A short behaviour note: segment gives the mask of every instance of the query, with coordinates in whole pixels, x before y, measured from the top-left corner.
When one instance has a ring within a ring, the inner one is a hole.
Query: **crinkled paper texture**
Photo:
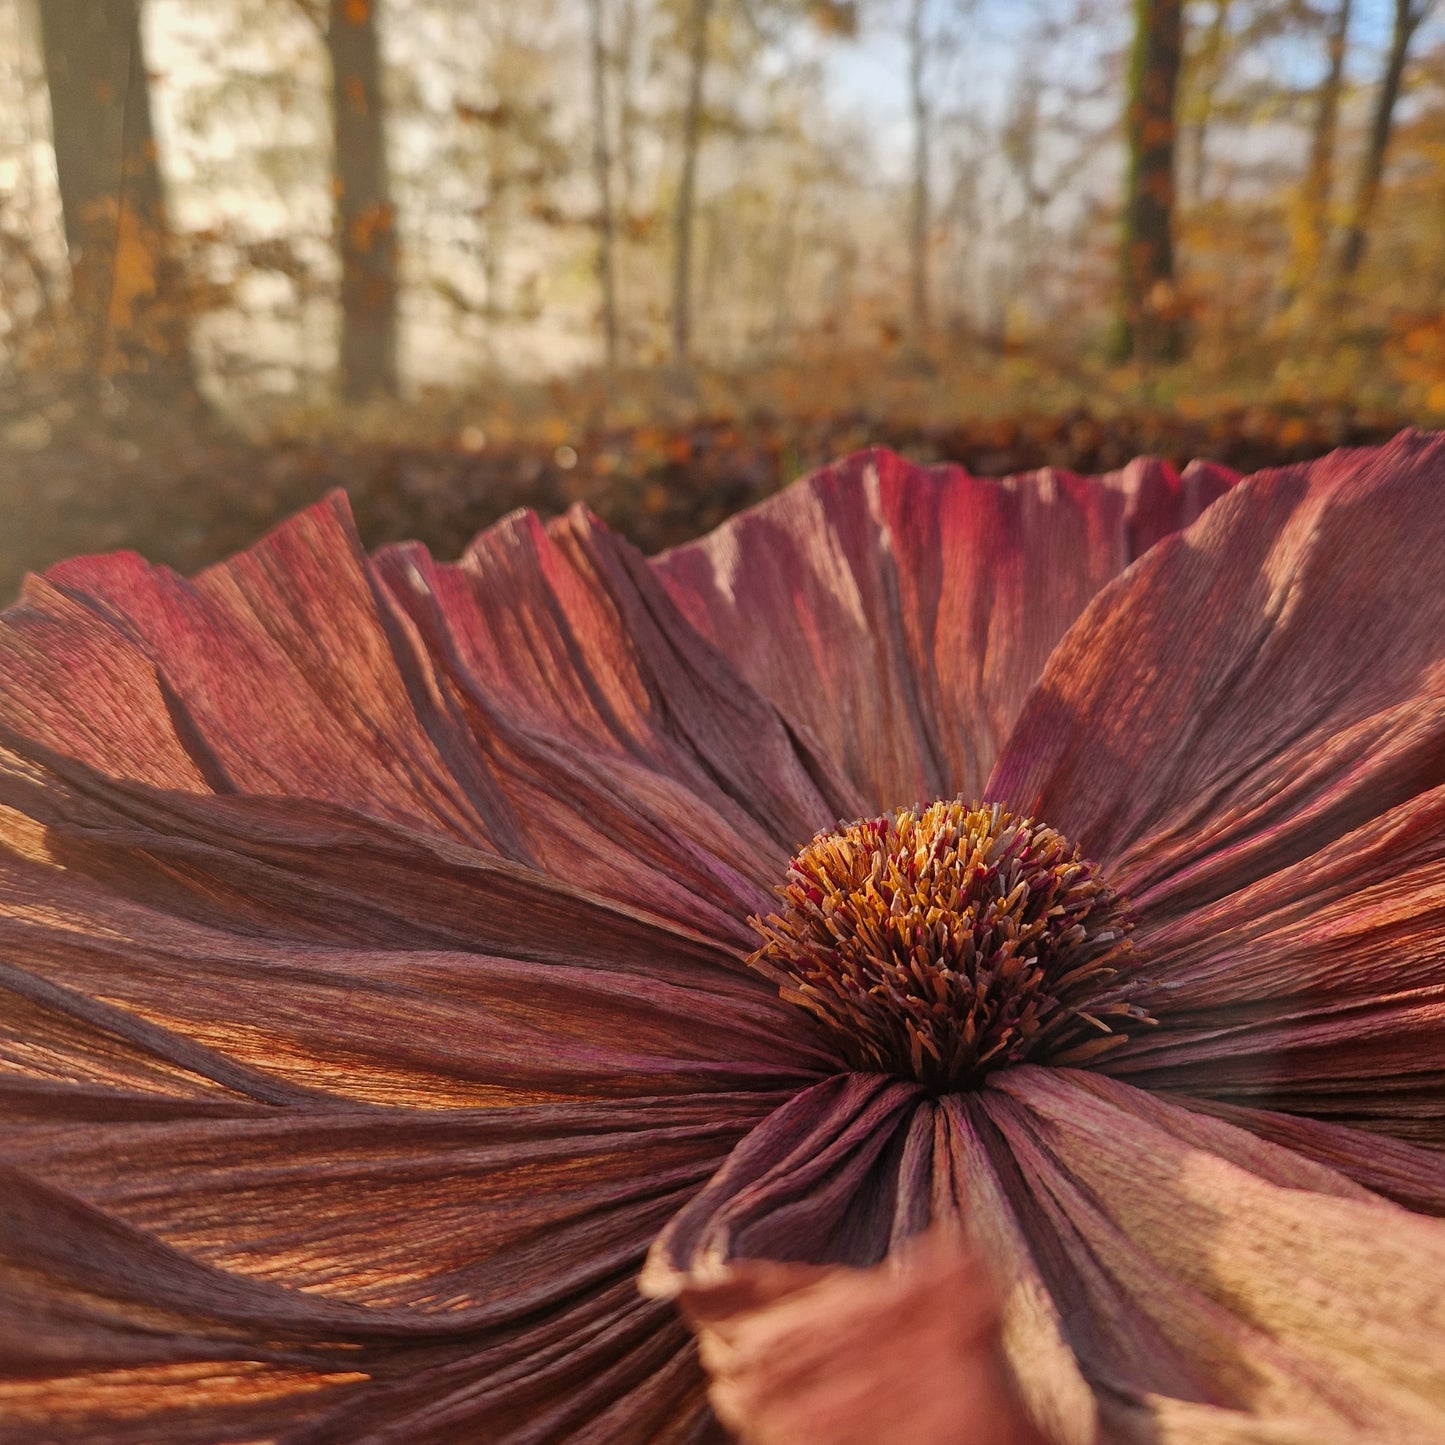
[[[1408,434],[1392,445],[1240,482],[1216,468],[1139,463],[1102,480],[1045,472],[994,483],[872,452],[817,474],[702,540],[649,562],[586,515],[508,518],[450,565],[408,546],[367,557],[337,497],[192,582],[124,555],[57,566],[0,619],[0,1411],[16,1442],[702,1441],[719,1433],[681,1297],[709,1340],[702,1300],[762,1269],[801,1270],[886,1315],[861,1280],[931,1225],[961,1230],[986,1276],[978,1329],[996,1398],[1051,1442],[1438,1440],[1445,1409],[1442,870],[1445,446]],[[742,961],[791,851],[840,819],[956,792],[1035,811],[1085,848],[1135,901],[1157,1019],[1096,1073],[1023,1066],[967,1096],[931,1099],[909,1083],[843,1074],[823,1040]]]

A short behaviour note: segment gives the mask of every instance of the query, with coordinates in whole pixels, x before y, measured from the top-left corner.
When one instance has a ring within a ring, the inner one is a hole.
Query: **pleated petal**
[[[1140,912],[1137,940],[1157,989],[1142,1001],[1162,1022],[1107,1065],[1141,1082],[1183,1088],[1253,1106],[1316,1114],[1426,1142],[1445,1141],[1440,1062],[1445,1042],[1445,966],[1439,945],[1442,862],[1438,841],[1445,772],[1445,595],[1437,581],[1445,539],[1445,439],[1406,434],[1380,450],[1349,452],[1245,481],[1185,533],[1166,540],[1098,597],[1058,646],[994,769],[986,795],[1039,814],[1097,859]]]
[[[1225,897],[1163,919],[1146,908],[1138,939],[1158,984],[1147,1000],[1161,1024],[1135,1037],[1104,1069],[1147,1087],[1179,1088],[1237,1102],[1372,1128],[1426,1144],[1445,1143],[1445,788],[1435,787],[1396,806],[1306,856]]]
[[[817,1085],[780,1108],[743,1140],[716,1176],[668,1224],[649,1254],[642,1288],[693,1309],[716,1379],[747,1372],[748,1311],[766,1306],[770,1290],[806,1289],[838,1268],[867,1269],[931,1227],[958,1228],[988,1269],[999,1306],[1004,1382],[1032,1428],[1061,1445],[1116,1439],[1231,1439],[1376,1438],[1423,1442],[1445,1422],[1444,1223],[1401,1208],[1319,1158],[1271,1142],[1222,1119],[1097,1074],[1024,1065],[992,1074],[980,1092],[938,1097],[874,1076],[846,1075]],[[716,1323],[739,1328],[743,1362],[707,1344]],[[768,1389],[767,1371],[738,1388]]]
[[[715,1177],[671,1220],[652,1248],[640,1282],[645,1293],[694,1303],[703,1311],[726,1303],[738,1281],[748,1281],[753,1263],[869,1269],[934,1225],[964,1232],[987,1265],[1000,1306],[1006,1394],[1019,1400],[1030,1425],[1061,1445],[1089,1445],[1098,1438],[1095,1402],[1064,1336],[1063,1325],[999,1176],[959,1095],[932,1099],[920,1088],[874,1075],[851,1074],[824,1081],[789,1101],[744,1139]]]
[[[241,1097],[282,1104],[329,1096],[421,1107],[451,1107],[530,1098],[797,1087],[829,1065],[769,985],[746,969],[732,951],[697,933],[448,841],[324,804],[156,792],[59,761],[45,776],[0,752],[0,883],[0,987],[15,1004],[0,1017],[0,1071],[28,1079],[194,1099]]]
[[[1445,1274],[1445,1225],[1388,1203],[1331,1169],[1230,1126],[1097,1075],[1027,1067],[995,1074],[976,1104],[993,1152],[1012,1176],[1015,1206],[1111,1437],[1168,1440],[1252,1439],[1372,1438],[1422,1442],[1437,1436],[1445,1417],[1445,1307],[1437,1283]]]
[[[1182,479],[1166,464],[1144,459],[1103,478],[1086,478],[1049,470],[996,481],[972,477],[956,466],[922,468],[886,451],[865,452],[821,471],[653,564],[680,612],[854,782],[861,811],[871,812],[957,794],[976,797],[1025,697],[1059,637],[1101,587],[1158,538],[1189,522],[1234,480],[1225,469],[1195,464]]]
[[[1371,1191],[1423,1214],[1445,1217],[1445,1152],[1383,1137],[1376,1133],[1312,1118],[1191,1097],[1185,1101],[1192,1110],[1213,1115],[1262,1139],[1329,1168]]]
[[[849,789],[794,737],[774,709],[673,610],[642,558],[580,511],[548,528],[523,515],[482,534],[461,564],[440,567],[414,547],[367,558],[340,492],[288,522],[257,545],[189,582],[129,554],[75,560],[29,581],[22,602],[0,617],[0,727],[115,777],[188,792],[292,797],[332,802],[443,836],[689,922],[743,947],[750,938],[743,919],[763,904],[792,844],[852,805]]]
[[[327,1441],[584,1438],[603,1421],[653,1422],[657,1439],[699,1438],[708,1423],[700,1378],[686,1334],[669,1310],[638,1298],[632,1280],[650,1238],[767,1103],[646,1102],[441,1112],[297,1108],[248,1119],[6,1127],[0,1146],[6,1205],[0,1231],[0,1401],[11,1440],[243,1440],[263,1417],[277,1439]]]
[[[870,1270],[750,1263],[733,1266],[721,1283],[689,1287],[679,1301],[699,1337],[701,1358],[711,1377],[710,1395],[718,1415],[746,1445],[1046,1445],[1011,1394],[998,1349],[999,1304],[986,1269],[954,1235],[942,1232]]]
[[[652,1236],[718,1167],[735,1141],[828,1063],[793,1027],[792,1012],[718,940],[442,835],[326,802],[152,789],[14,739],[0,754],[0,1413],[16,1441],[379,1441],[592,1438],[702,1439],[713,1427],[688,1334],[668,1307],[638,1299],[633,1281]]]

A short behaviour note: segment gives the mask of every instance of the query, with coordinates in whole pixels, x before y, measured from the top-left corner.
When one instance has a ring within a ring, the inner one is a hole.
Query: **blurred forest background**
[[[994,473],[1042,464],[1108,469],[1141,449],[1256,467],[1445,420],[1445,5],[1431,0],[0,0],[0,592],[8,601],[23,571],[76,551],[128,546],[193,570],[334,484],[347,486],[368,543],[416,534],[447,555],[511,506],[585,502],[651,550],[694,534],[830,455],[876,441]]]

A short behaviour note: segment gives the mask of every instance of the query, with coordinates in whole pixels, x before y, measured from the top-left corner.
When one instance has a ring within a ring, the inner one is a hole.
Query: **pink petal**
[[[1224,1439],[1230,1418],[1265,1432],[1248,1438],[1291,1438],[1288,1429],[1313,1426],[1324,1439],[1368,1432],[1381,1438],[1426,1439],[1445,1417],[1445,1313],[1437,1283],[1445,1274],[1445,1226],[1375,1198],[1339,1174],[1246,1133],[1100,1077],[1025,1066],[995,1074],[980,1103],[1024,1186],[1020,1213],[1085,1374],[1098,1390],[1110,1431],[1141,1432],[1151,1423],[1178,1440],[1218,1417]]]
[[[510,858],[696,926],[743,948],[752,938],[742,920],[764,903],[793,843],[838,815],[849,797],[820,761],[800,749],[774,711],[673,611],[641,558],[580,514],[546,532],[534,519],[508,522],[482,536],[462,565],[438,568],[416,549],[395,551],[374,565],[362,551],[340,493],[191,583],[125,554],[66,563],[28,584],[24,602],[0,618],[0,727],[114,776],[170,789],[304,798],[337,803]]]
[[[1157,538],[1188,522],[1234,479],[1222,469],[1196,466],[1182,480],[1165,464],[1143,460],[1103,479],[1046,471],[994,482],[971,477],[957,467],[920,468],[888,452],[869,452],[818,472],[700,540],[669,552],[653,563],[674,602],[693,625],[846,773],[858,789],[857,813],[959,793],[976,797],[1004,737],[1056,641],[1100,587]]]
[[[534,1097],[796,1088],[829,1065],[772,990],[715,942],[486,855],[321,804],[167,794],[108,782],[73,765],[43,781],[0,769],[0,838],[31,847],[31,856],[0,852],[0,988],[21,1002],[0,1023],[0,1063],[26,1076],[198,1099],[229,1095],[292,1103],[324,1094],[435,1107]]]
[[[32,1439],[85,1439],[112,1438],[113,1412],[144,1410],[151,1438],[235,1440],[258,1391],[284,1398],[284,1437],[343,1441],[437,1438],[462,1428],[476,1438],[499,1438],[509,1429],[565,1434],[605,1420],[655,1423],[659,1431],[705,1420],[694,1359],[669,1309],[637,1299],[630,1281],[656,1228],[715,1168],[740,1126],[718,1127],[712,1106],[655,1101],[462,1112],[306,1106],[246,1119],[6,1127],[0,1138],[0,1168],[8,1204],[0,1225],[0,1402],[34,1415]],[[195,1367],[183,1390],[146,1395],[146,1384],[183,1365]],[[179,1392],[196,1418],[172,1428],[166,1417]]]
[[[447,767],[454,740],[446,737],[417,672],[416,650],[379,595],[341,493],[287,522],[258,545],[189,582],[129,554],[77,559],[28,582],[22,603],[6,612],[0,636],[0,720],[17,731],[111,774],[164,786],[309,797],[340,802],[485,845],[500,830],[481,791]]]
[[[1351,1122],[1429,1143],[1445,1140],[1445,1068],[1440,1049],[1445,992],[1445,787],[1411,798],[1314,852],[1217,901],[1157,921],[1147,913],[1137,938],[1160,985],[1150,1003],[1162,1022],[1158,1029],[1138,1034],[1105,1068],[1143,1085],[1206,1090],[1211,1095]]]
[[[815,757],[801,750],[773,709],[675,613],[639,556],[579,510],[545,528],[535,517],[517,516],[482,534],[458,565],[436,564],[418,547],[388,549],[378,560],[377,570],[424,640],[437,676],[515,821],[524,856],[538,867],[750,944],[742,918],[766,905],[793,843],[835,818],[848,798]]]
[[[1445,959],[1436,943],[1445,869],[1438,842],[1445,770],[1445,598],[1434,580],[1443,524],[1436,491],[1445,474],[1445,439],[1405,435],[1378,451],[1347,452],[1245,482],[1184,535],[1167,541],[1101,595],[1060,644],[990,779],[988,795],[1035,811],[1097,858],[1141,912],[1138,941],[1159,988],[1146,1002],[1163,1022],[1158,1034],[1141,1034],[1111,1067],[1148,1082],[1357,1123],[1424,1140],[1445,1138],[1438,1100],[1445,1021]]]
[[[939,1231],[901,1257],[868,1270],[768,1264],[735,1265],[722,1282],[687,1288],[679,1301],[700,1337],[702,1360],[713,1378],[710,1394],[719,1418],[750,1445],[1044,1445],[1012,1396],[997,1346],[999,1308],[988,1272],[955,1238]]]
[[[1445,466],[1445,439],[1406,434],[1378,450],[1339,452],[1314,463],[1250,478],[1186,532],[1167,540],[1099,596],[1059,645],[993,771],[988,793],[1034,806],[1094,856],[1109,862],[1135,901],[1172,910],[1226,895],[1434,785],[1430,749],[1437,699],[1442,599],[1430,565],[1443,519],[1434,484]]]

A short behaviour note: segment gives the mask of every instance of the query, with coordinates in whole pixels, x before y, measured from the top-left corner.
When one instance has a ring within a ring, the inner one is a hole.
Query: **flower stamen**
[[[1128,904],[1101,876],[1099,869],[1055,830],[1001,807],[943,800],[819,833],[791,862],[779,912],[749,921],[764,941],[747,962],[778,985],[781,997],[813,1013],[851,1068],[917,1080],[939,1093],[974,1088],[990,1070],[1028,1060],[1060,1065],[1090,1063],[1126,1042],[1123,1025],[1154,1022],[1132,998],[1142,990]]]

